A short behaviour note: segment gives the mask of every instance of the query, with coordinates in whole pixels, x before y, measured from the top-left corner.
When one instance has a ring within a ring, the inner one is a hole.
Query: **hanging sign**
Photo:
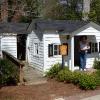
[[[68,53],[68,49],[67,51],[68,47],[67,45],[60,45],[60,55],[67,55]]]

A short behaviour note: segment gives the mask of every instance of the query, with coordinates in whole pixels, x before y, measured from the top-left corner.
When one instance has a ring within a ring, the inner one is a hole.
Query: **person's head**
[[[85,43],[87,40],[87,36],[83,36],[80,38],[80,42],[81,41]]]

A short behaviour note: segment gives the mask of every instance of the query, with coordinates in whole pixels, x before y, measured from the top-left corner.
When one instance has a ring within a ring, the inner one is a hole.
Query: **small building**
[[[27,34],[26,30],[28,26],[28,23],[24,24],[26,23],[9,23],[4,22],[0,23],[0,55],[2,58],[2,52],[3,50],[6,51],[11,54],[15,57],[21,60],[25,60],[26,58],[26,39],[27,35],[26,32]]]
[[[28,28],[28,32],[26,48],[26,60],[28,61],[29,65],[43,72],[44,72],[50,68],[50,67],[56,63],[62,63],[62,57],[59,53],[59,45],[64,44],[66,44],[68,47],[67,52],[68,50],[68,54],[65,57],[64,55],[65,65],[69,67],[69,69],[73,71],[74,70],[79,68],[79,59],[78,46],[79,38],[84,35],[87,36],[90,45],[90,49],[88,52],[87,57],[86,68],[90,68],[93,67],[93,63],[95,58],[99,58],[100,52],[100,26],[92,22],[84,21],[76,21],[58,20],[34,20],[30,25]]]

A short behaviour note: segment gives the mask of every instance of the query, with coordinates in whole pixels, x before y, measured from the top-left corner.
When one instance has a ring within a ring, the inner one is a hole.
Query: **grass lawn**
[[[82,90],[72,84],[66,84],[58,82],[54,80],[49,80],[46,84],[29,86],[14,86],[2,87],[0,90],[0,100],[56,100],[53,98],[66,97],[76,95],[82,94],[86,95],[87,93],[87,97],[90,93],[90,95],[92,94],[93,96],[93,92],[96,93],[96,91],[99,91],[100,94],[99,88],[98,90],[90,91],[88,91]],[[74,100],[76,99],[72,99],[70,100]]]

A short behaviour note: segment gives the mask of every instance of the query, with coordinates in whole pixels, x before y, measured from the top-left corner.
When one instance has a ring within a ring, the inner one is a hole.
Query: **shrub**
[[[18,72],[19,72],[17,68],[14,64],[9,61],[4,59],[0,59],[0,68],[1,76],[0,80],[1,82],[0,83],[4,85],[16,85],[17,84],[19,80],[18,79]]]
[[[95,59],[93,66],[94,66],[94,69],[100,69],[100,61]]]
[[[82,75],[81,74],[81,78],[79,80],[79,84],[80,88],[88,90],[89,89],[95,89],[97,84],[96,85],[95,77],[93,75],[89,75],[85,73]]]
[[[95,79],[97,86],[100,86],[100,70],[97,70],[94,74],[93,72],[93,76],[95,77]]]
[[[84,73],[83,73],[79,71],[75,71],[74,73],[73,71],[73,78],[72,82],[75,84],[79,84],[79,81],[81,77]]]
[[[57,80],[63,82],[64,82],[64,81],[68,83],[72,82],[73,76],[72,72],[66,68],[62,69],[59,73],[58,71]]]
[[[61,69],[61,65],[59,63],[54,65],[48,70],[50,71],[46,72],[46,76],[50,78],[52,78],[56,77],[58,73]]]

